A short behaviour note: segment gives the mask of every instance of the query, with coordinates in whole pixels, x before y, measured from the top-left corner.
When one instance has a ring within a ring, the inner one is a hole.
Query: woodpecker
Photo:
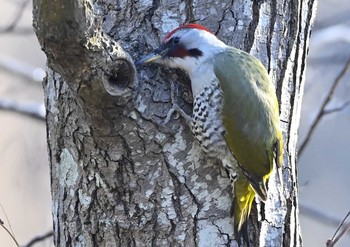
[[[169,66],[183,69],[190,77],[194,103],[191,124],[192,131],[203,151],[210,156],[221,159],[229,154],[238,161],[238,168],[233,162],[225,165],[232,183],[234,197],[233,202],[234,228],[236,239],[240,239],[242,228],[246,223],[251,211],[252,204],[256,194],[264,202],[267,198],[267,192],[266,183],[273,169],[274,161],[281,167],[283,147],[282,133],[279,124],[279,108],[274,86],[270,80],[267,71],[259,60],[248,53],[225,44],[220,40],[207,28],[198,24],[186,24],[175,29],[166,35],[158,49],[136,62],[137,66],[150,62],[156,62]]]

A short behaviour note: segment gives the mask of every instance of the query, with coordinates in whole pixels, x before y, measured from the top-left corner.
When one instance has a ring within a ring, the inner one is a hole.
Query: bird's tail
[[[235,236],[237,241],[240,241],[242,229],[245,225],[250,214],[251,209],[256,193],[251,186],[249,182],[245,176],[239,176],[235,182],[234,185],[234,204],[233,208],[234,220],[234,226]]]

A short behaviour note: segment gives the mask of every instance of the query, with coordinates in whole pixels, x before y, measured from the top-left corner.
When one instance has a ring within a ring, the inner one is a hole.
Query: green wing
[[[219,81],[223,91],[224,101],[224,106],[222,111],[224,124],[226,129],[226,134],[225,139],[231,151],[239,163],[244,173],[257,193],[263,200],[266,199],[266,193],[265,182],[272,171],[275,145],[279,145],[278,153],[281,155],[281,143],[282,136],[279,127],[279,117],[278,102],[276,96],[274,87],[270,80],[266,70],[259,60],[247,53],[234,48],[229,48],[227,51],[219,54],[214,58],[214,72]]]

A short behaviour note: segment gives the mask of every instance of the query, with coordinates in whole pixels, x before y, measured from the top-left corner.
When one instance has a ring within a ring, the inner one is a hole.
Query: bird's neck
[[[215,75],[212,61],[205,61],[197,66],[189,75],[191,80],[191,85],[193,96],[193,98],[197,98],[195,97],[202,92],[206,87],[210,87],[213,83],[217,83],[217,79]]]

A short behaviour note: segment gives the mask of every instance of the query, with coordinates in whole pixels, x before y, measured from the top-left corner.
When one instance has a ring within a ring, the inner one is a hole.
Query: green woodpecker
[[[279,167],[282,161],[282,133],[279,126],[279,109],[274,86],[270,80],[266,70],[260,61],[250,54],[225,44],[206,28],[197,24],[188,24],[172,30],[164,39],[160,47],[151,54],[143,58],[135,64],[138,65],[153,61],[173,67],[182,68],[190,76],[194,102],[193,113],[191,119],[192,131],[204,152],[211,156],[221,159],[227,155],[233,156],[237,161],[239,168],[232,163],[226,164],[225,167],[229,172],[233,188],[234,202],[234,226],[236,238],[239,238],[243,225],[247,222],[256,193],[263,202],[267,199],[266,182],[272,172],[274,159]]]

